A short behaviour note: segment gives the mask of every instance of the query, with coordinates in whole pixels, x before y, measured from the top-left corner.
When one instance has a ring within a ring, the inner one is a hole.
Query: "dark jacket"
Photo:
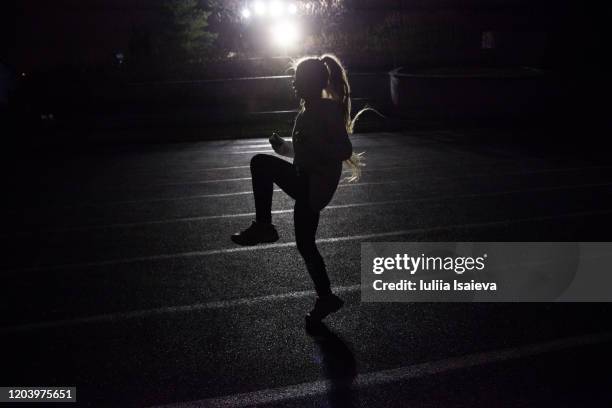
[[[294,158],[294,164],[297,169],[298,173],[307,175],[309,179],[309,199],[311,208],[316,211],[323,209],[332,199],[342,174],[342,162],[349,159],[352,154],[352,146],[346,130],[341,104],[330,99],[322,99],[297,115],[292,134],[292,143],[286,142],[277,150],[279,154]]]

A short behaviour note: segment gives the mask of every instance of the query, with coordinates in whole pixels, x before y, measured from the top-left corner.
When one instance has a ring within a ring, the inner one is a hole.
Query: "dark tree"
[[[208,31],[208,19],[211,13],[203,9],[197,0],[166,0],[165,6],[167,25],[161,46],[162,50],[167,57],[189,63],[201,63],[210,60],[212,56],[214,42],[218,34]]]

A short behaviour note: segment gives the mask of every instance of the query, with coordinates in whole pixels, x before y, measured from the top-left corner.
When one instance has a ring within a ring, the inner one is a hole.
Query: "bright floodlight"
[[[266,13],[266,4],[262,1],[256,1],[254,4],[254,9],[256,14],[261,16],[262,15]]]
[[[270,1],[268,6],[269,10],[271,16],[276,17],[277,17],[283,14],[285,10],[285,6],[284,5],[281,1],[277,0],[273,0],[271,1]]]
[[[242,17],[246,19],[250,18],[251,14],[250,10],[248,8],[244,8],[241,13]]]
[[[296,14],[297,12],[297,8],[296,4],[292,3],[291,2],[288,6],[288,12],[291,14]]]
[[[281,47],[285,48],[289,47],[293,45],[297,42],[299,34],[297,25],[289,21],[283,21],[276,24],[272,27],[272,32],[273,42],[277,45]]]

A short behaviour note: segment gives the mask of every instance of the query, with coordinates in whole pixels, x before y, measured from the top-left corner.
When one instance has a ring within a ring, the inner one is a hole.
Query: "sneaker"
[[[266,224],[253,221],[250,227],[243,231],[234,234],[230,237],[234,243],[244,246],[249,246],[261,243],[270,243],[278,241],[279,236],[273,224]]]
[[[335,312],[339,310],[343,305],[344,301],[332,293],[331,295],[321,297],[317,297],[315,303],[314,308],[306,316],[306,324],[315,324],[319,322],[330,314]]]

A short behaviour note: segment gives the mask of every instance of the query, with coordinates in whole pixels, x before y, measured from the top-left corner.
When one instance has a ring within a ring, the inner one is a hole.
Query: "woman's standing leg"
[[[301,200],[297,199],[294,208],[294,216],[295,232],[297,248],[305,261],[308,272],[314,283],[316,291],[318,296],[326,296],[331,295],[330,282],[327,273],[324,261],[317,247],[315,242],[319,219],[319,212],[311,210],[306,199]]]
[[[318,323],[328,315],[340,309],[343,305],[343,301],[332,293],[329,279],[324,261],[316,245],[315,238],[319,220],[319,212],[311,210],[307,198],[302,200],[298,199],[294,207],[294,217],[296,241],[297,247],[305,262],[309,274],[314,283],[317,296],[314,308],[307,314],[306,318],[308,324]]]

